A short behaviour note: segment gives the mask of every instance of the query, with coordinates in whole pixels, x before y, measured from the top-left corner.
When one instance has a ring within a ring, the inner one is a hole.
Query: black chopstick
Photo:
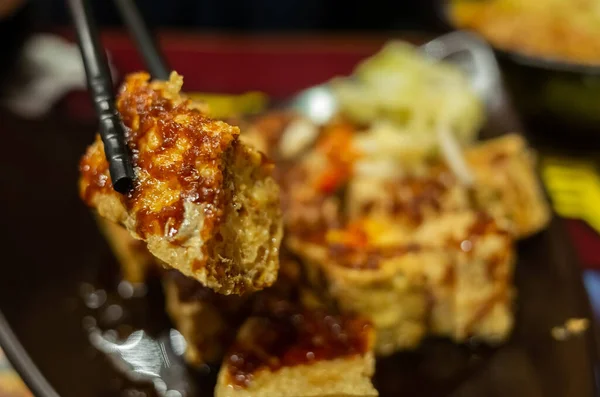
[[[98,32],[92,14],[91,8],[88,0],[68,0],[68,3],[77,34],[78,41],[81,52],[86,73],[87,81],[100,123],[100,133],[104,146],[105,155],[109,163],[109,169],[114,189],[123,194],[128,192],[133,185],[134,174],[125,140],[125,130],[116,108],[112,82],[107,60],[103,48],[100,43]]]
[[[167,64],[164,57],[146,24],[138,8],[133,0],[114,0],[121,16],[130,33],[133,37],[137,48],[143,58],[147,68],[151,75],[156,79],[165,80],[169,80],[170,69]]]

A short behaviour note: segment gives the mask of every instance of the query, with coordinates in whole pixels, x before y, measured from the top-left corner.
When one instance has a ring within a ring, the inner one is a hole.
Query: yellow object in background
[[[194,92],[188,92],[187,94],[191,99],[206,102],[209,106],[209,113],[212,118],[217,119],[222,119],[230,117],[256,114],[266,110],[269,102],[268,96],[261,92],[250,92],[238,95],[231,95]]]
[[[545,157],[542,162],[542,178],[552,201],[555,212],[562,217],[580,219],[585,221],[600,234],[600,176],[594,162],[556,157]]]

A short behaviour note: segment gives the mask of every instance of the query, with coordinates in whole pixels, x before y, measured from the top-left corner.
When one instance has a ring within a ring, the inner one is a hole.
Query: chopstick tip
[[[133,187],[134,173],[131,164],[127,158],[123,156],[113,156],[109,161],[109,170],[114,190],[122,194],[126,194],[130,192]]]
[[[122,177],[117,179],[113,182],[113,186],[114,190],[118,192],[118,193],[125,194],[129,193],[132,189],[133,187],[133,183],[131,178],[127,177]]]

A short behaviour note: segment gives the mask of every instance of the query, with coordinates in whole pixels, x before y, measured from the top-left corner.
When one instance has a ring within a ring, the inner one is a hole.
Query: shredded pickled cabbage
[[[461,70],[451,64],[438,62],[428,58],[412,45],[401,42],[389,42],[380,52],[358,65],[351,77],[333,79],[331,84],[342,114],[357,123],[368,126],[366,133],[356,139],[356,143],[364,152],[386,157],[392,157],[404,164],[422,162],[424,157],[441,154],[448,158],[448,139],[453,140],[459,147],[470,143],[475,140],[484,120],[484,107]],[[454,154],[448,161],[451,168],[460,162]],[[445,131],[445,141],[440,138],[440,130]],[[465,175],[465,169],[456,173]]]

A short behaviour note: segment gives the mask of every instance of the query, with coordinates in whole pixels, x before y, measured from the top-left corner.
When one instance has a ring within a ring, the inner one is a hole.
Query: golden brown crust
[[[254,373],[266,369],[273,372],[283,367],[290,367],[325,360],[325,361],[343,357],[366,354],[372,346],[370,338],[371,324],[363,318],[351,315],[336,316],[321,312],[303,310],[297,311],[285,311],[281,313],[272,313],[268,316],[254,318],[251,326],[244,331],[230,349],[226,359],[226,365],[229,371],[229,382],[241,387],[246,387],[251,383]]]
[[[447,336],[457,341],[463,341],[470,337],[493,343],[506,339],[512,327],[512,270],[514,262],[513,239],[508,229],[487,215],[471,212],[445,213],[415,229],[402,230],[394,225],[368,220],[354,226],[354,230],[332,231],[322,244],[291,237],[287,242],[305,261],[310,282],[318,288],[325,288],[343,312],[359,313],[371,319],[377,331],[376,352],[385,356],[400,349],[415,348],[427,333]],[[336,251],[327,245],[333,241],[336,245]]]
[[[508,219],[512,224],[512,228],[517,238],[524,238],[536,233],[545,228],[550,221],[552,214],[536,172],[534,154],[527,148],[527,144],[521,135],[513,134],[508,134],[502,137],[487,141],[472,147],[465,152],[466,159],[472,167],[478,188],[474,193],[474,199],[477,205],[490,213],[495,217]]]
[[[223,355],[234,338],[236,331],[250,312],[249,308],[251,301],[250,296],[221,295],[174,270],[170,270],[164,273],[162,280],[167,312],[176,327],[184,337],[186,342],[185,360],[190,364],[196,366],[204,364],[216,364],[222,359]]]
[[[267,313],[249,318],[239,332],[236,341],[227,354],[219,376],[216,395],[223,396],[319,396],[340,395],[373,396],[378,395],[369,380],[373,372],[373,355],[374,333],[369,321],[355,315],[331,315],[324,311],[300,309],[283,300]],[[353,376],[345,376],[339,372],[351,374]],[[296,387],[285,387],[292,384]]]
[[[215,363],[222,359],[224,353],[229,347],[239,327],[245,319],[252,315],[265,315],[297,303],[301,300],[300,290],[304,285],[301,280],[300,265],[286,252],[282,252],[280,261],[281,265],[277,282],[272,286],[256,293],[240,296],[219,294],[174,270],[163,272],[162,282],[165,295],[167,312],[178,330],[182,333],[187,343],[185,355],[186,361],[195,366],[207,363]],[[302,307],[313,308],[317,305],[313,302]]]
[[[239,130],[222,122],[210,120],[190,105],[190,101],[178,96],[172,84],[149,83],[149,74],[138,73],[127,76],[117,100],[117,106],[127,130],[127,144],[131,151],[136,172],[135,186],[125,200],[127,209],[136,215],[135,230],[140,237],[166,234],[171,238],[178,233],[184,218],[184,202],[208,205],[202,237],[207,241],[217,228],[224,211],[226,190],[222,188],[224,175],[223,168],[223,157],[239,134]],[[82,195],[88,204],[92,204],[93,196],[98,192],[109,193],[112,188],[106,159],[100,151],[91,149],[82,160]]]
[[[278,265],[278,250],[282,233],[278,186],[271,177],[272,165],[262,154],[240,142],[238,128],[206,117],[196,104],[179,94],[183,79],[174,72],[168,82],[157,81],[149,82],[149,74],[137,73],[127,77],[116,103],[127,132],[126,141],[131,152],[136,178],[132,191],[123,196],[113,190],[101,140],[97,138],[94,144],[89,147],[80,164],[80,194],[87,204],[95,208],[100,215],[125,226],[134,237],[145,241],[151,253],[167,264],[221,293],[229,294],[265,288],[275,282]]]
[[[326,302],[342,311],[359,313],[371,318],[377,331],[377,353],[386,355],[401,349],[416,347],[426,334],[446,335],[459,342],[473,337],[492,343],[504,340],[512,329],[512,270],[515,259],[513,241],[546,226],[549,212],[536,179],[530,152],[521,138],[513,135],[474,145],[465,150],[466,159],[473,168],[476,182],[472,188],[462,184],[440,158],[427,158],[414,169],[403,169],[392,161],[384,164],[352,147],[362,132],[336,121],[322,130],[313,147],[292,164],[284,163],[286,170],[281,181],[286,232],[286,246],[302,259],[308,281]]]
[[[222,366],[219,373],[215,390],[215,397],[375,397],[379,394],[371,382],[375,367],[374,353],[370,352],[362,356],[344,357],[326,361],[318,361],[314,363],[282,368],[275,372],[265,371],[258,372],[248,388],[237,388],[227,381],[229,375],[226,367]]]

